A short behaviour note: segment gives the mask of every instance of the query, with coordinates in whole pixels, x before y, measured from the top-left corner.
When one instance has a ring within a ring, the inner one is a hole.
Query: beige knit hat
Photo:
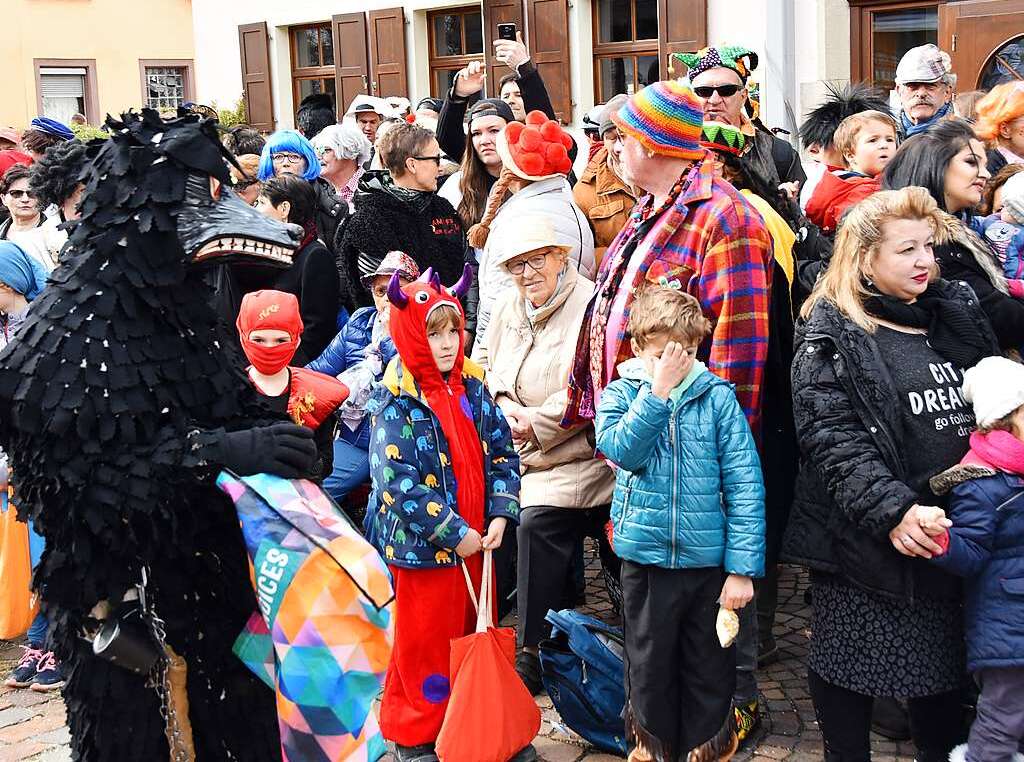
[[[494,256],[494,264],[501,265],[514,258],[526,253],[549,247],[555,247],[566,253],[570,252],[573,247],[559,243],[551,216],[537,213],[523,215],[516,220],[516,227],[519,232],[513,236],[508,236],[495,247]]]

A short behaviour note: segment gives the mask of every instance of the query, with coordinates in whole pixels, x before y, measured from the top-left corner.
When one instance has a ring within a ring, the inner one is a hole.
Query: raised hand
[[[514,70],[520,65],[530,59],[530,54],[523,40],[521,32],[517,32],[517,41],[494,39],[495,58]]]
[[[653,376],[652,393],[662,399],[667,399],[671,390],[681,382],[688,374],[692,368],[694,360],[694,356],[678,342],[670,341],[665,346],[660,358],[655,362]]]
[[[483,89],[486,73],[486,69],[484,65],[481,61],[472,61],[465,67],[458,72],[454,81],[454,94],[460,98],[464,98],[479,92]]]

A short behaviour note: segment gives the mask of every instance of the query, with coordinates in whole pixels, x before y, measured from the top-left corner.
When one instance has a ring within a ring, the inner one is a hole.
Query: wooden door
[[[487,66],[487,73],[486,91],[489,97],[499,97],[498,83],[503,76],[511,71],[503,64],[495,60],[493,54],[493,41],[497,39],[497,25],[501,23],[515,23],[517,28],[523,35],[524,40],[527,40],[524,18],[522,0],[482,0],[482,14],[484,38],[484,59]]]
[[[963,93],[981,86],[979,79],[986,68],[991,56],[1007,43],[1024,35],[1024,0],[972,0],[968,2],[955,2],[939,6],[939,35],[940,47],[951,54],[953,71],[957,76],[957,91]]]
[[[707,45],[707,0],[658,0],[658,10],[660,78],[664,79],[681,76],[687,67],[680,63],[669,60],[672,53],[699,51]]]
[[[247,120],[250,125],[263,132],[272,132],[275,128],[275,124],[269,65],[269,36],[266,21],[238,26],[240,58],[243,84],[243,96],[246,108]]]
[[[337,115],[340,120],[356,97],[369,93],[369,72],[367,50],[367,31],[366,18],[363,12],[336,15],[332,17],[332,28],[334,53],[336,101]]]
[[[398,96],[409,98],[406,68],[405,22],[402,7],[369,12],[369,64],[371,80],[371,93],[379,97]]]
[[[569,53],[568,0],[527,0],[527,21],[529,33],[528,46],[532,60],[545,84],[557,119],[564,123],[572,121],[571,77]]]

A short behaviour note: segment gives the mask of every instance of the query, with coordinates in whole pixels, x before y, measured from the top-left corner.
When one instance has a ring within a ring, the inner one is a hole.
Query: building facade
[[[489,63],[489,89],[506,71],[489,56],[499,23],[514,23],[524,36],[546,84],[559,117],[576,125],[588,110],[617,92],[630,92],[668,74],[669,54],[721,42],[744,44],[758,52],[762,62],[758,70],[766,121],[780,126],[793,125],[800,101],[800,81],[849,78],[849,7],[845,0],[755,0],[738,4],[721,0],[388,0],[294,0],[286,4],[271,0],[226,4],[211,0],[193,0],[198,99],[222,103],[245,98],[251,122],[266,130],[293,126],[296,105],[309,92],[332,93],[341,115],[357,94],[403,95],[414,101],[429,95],[443,96],[456,72],[473,59]],[[810,36],[810,49],[796,53],[796,34]]]
[[[515,23],[524,34],[562,120],[577,124],[588,109],[617,92],[630,92],[668,73],[668,54],[712,44],[742,44],[758,52],[761,63],[755,75],[761,86],[763,121],[794,132],[803,114],[817,103],[826,82],[865,78],[891,89],[896,62],[907,48],[932,41],[952,52],[962,91],[993,81],[1015,67],[1022,77],[1021,42],[1024,37],[1024,0],[974,0],[966,3],[937,0],[560,0],[296,0],[257,0],[227,4],[214,0],[192,0],[196,34],[198,98],[223,103],[245,98],[251,120],[266,130],[292,126],[296,105],[309,92],[330,92],[341,114],[357,94],[403,95],[414,101],[427,95],[442,96],[455,73],[471,59],[487,61],[491,88],[504,71],[488,54],[499,23]]]
[[[142,104],[171,109],[195,96],[195,80],[191,0],[146,0],[137,3],[120,0],[3,0],[0,12],[5,28],[5,41],[0,50],[0,125],[24,128],[33,117],[42,114],[67,123],[75,113],[82,113],[90,124],[100,124],[107,113],[117,114],[130,107],[138,108]]]
[[[628,92],[667,74],[668,53],[722,43],[743,44],[758,52],[764,122],[793,132],[804,113],[818,103],[826,82],[867,79],[888,90],[899,58],[909,47],[933,41],[952,53],[961,91],[990,85],[1002,78],[1024,76],[1024,0],[744,0],[513,0],[403,0],[292,1],[285,6],[273,0],[254,0],[230,9],[213,0],[195,0],[199,97],[221,101],[244,96],[263,129],[291,126],[296,103],[312,91],[334,93],[341,113],[357,93],[402,94],[412,98],[443,94],[455,72],[472,59],[485,60],[498,23],[514,22],[524,33],[561,117],[576,124],[587,110],[616,92]],[[503,72],[493,64],[490,83]]]

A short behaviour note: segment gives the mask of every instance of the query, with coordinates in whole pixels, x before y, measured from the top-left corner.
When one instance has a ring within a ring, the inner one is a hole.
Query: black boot
[[[543,684],[541,678],[541,667],[538,655],[524,650],[519,653],[516,657],[515,669],[521,680],[534,697],[544,691]]]
[[[874,699],[872,715],[872,731],[885,738],[896,741],[910,740],[911,736],[909,719],[906,707],[901,701],[893,698],[882,697]]]
[[[414,746],[403,746],[395,744],[395,755],[398,762],[438,762],[438,758],[435,752],[434,744],[426,744]]]

